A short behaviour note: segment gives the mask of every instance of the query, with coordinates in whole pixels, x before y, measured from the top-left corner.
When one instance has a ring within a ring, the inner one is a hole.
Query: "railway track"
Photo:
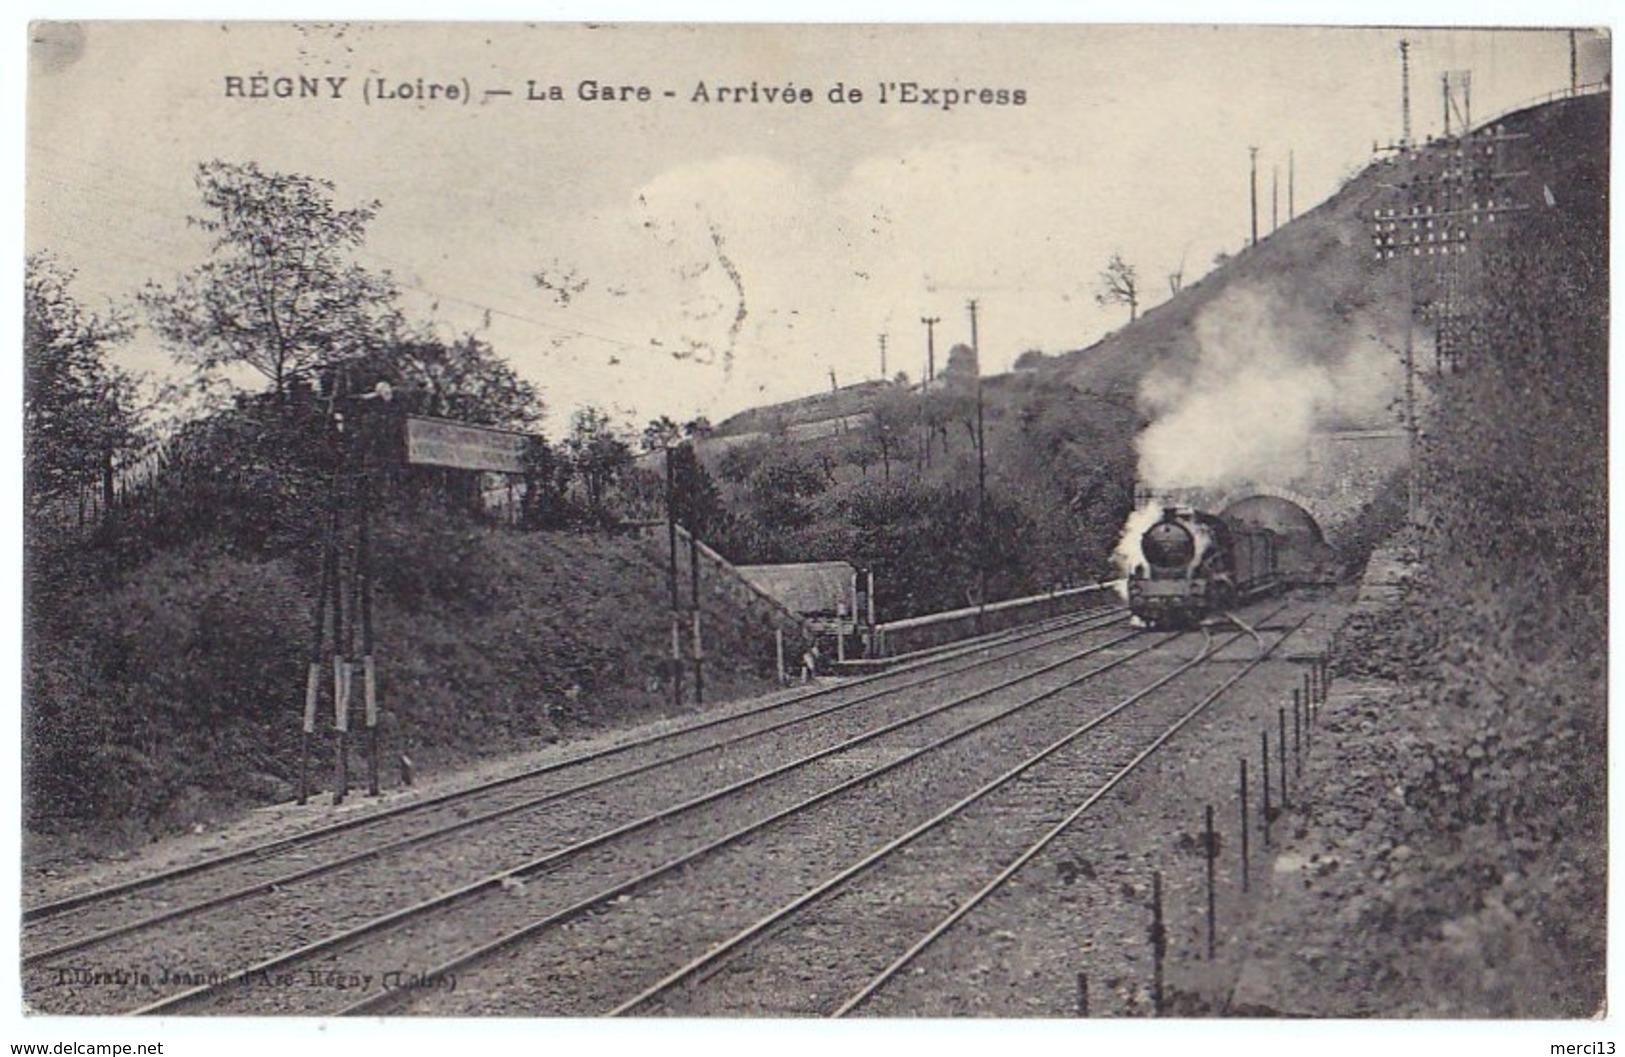
[[[940,836],[973,805],[986,812],[991,792],[1020,790],[1041,763],[1063,776],[1077,760],[1059,755],[1082,737],[1133,717],[1146,744],[1101,783],[1090,804],[1264,658],[1210,681],[1217,684],[1191,708],[1188,696],[1149,719],[1132,708],[1193,671],[1216,672],[1213,653],[1203,650],[1045,743],[1045,748],[930,814],[928,818],[831,876],[828,864],[852,860],[850,834],[820,832],[804,814],[796,820],[801,831],[731,849],[685,869],[681,885],[644,885],[622,890],[584,919],[537,921],[506,938],[421,971],[425,979],[442,981],[508,953],[505,963],[488,971],[497,978],[458,994],[436,993],[416,998],[413,1011],[441,1015],[485,1013],[564,1015],[647,1012],[652,1002],[674,1013],[786,1014],[830,1011],[829,984],[804,946],[779,944],[786,929],[800,929],[799,916],[877,865],[906,863],[916,881],[943,875],[964,879],[965,864],[977,862],[991,843],[986,818],[939,847],[939,857],[917,855],[926,835]],[[843,927],[816,921],[807,931],[827,953],[857,948],[896,953],[896,938],[926,930],[922,910],[933,919],[954,906],[922,906],[905,885],[882,898],[865,900]],[[769,984],[757,975],[720,987],[720,1003],[696,1002],[693,997],[740,952],[766,943],[780,949],[779,979]],[[692,926],[722,903],[740,928],[720,932]],[[706,951],[650,986],[651,965],[672,964],[672,951]],[[345,1012],[375,1012],[393,1007],[400,997],[383,995],[354,1002]],[[993,808],[993,820],[999,830],[1013,821],[1008,805]],[[557,927],[551,943],[516,945]],[[798,988],[812,1004],[799,1004],[784,997]],[[872,786],[865,790],[867,801],[884,800]],[[858,847],[868,847],[884,838],[872,835]],[[1237,632],[1223,646],[1227,648],[1248,633]],[[1036,850],[1009,869],[1012,875]]]
[[[1088,682],[1127,675],[1130,663],[1184,637],[1177,635],[1111,635],[1112,620],[1082,620],[1036,632],[958,658],[791,698],[816,705],[799,719],[776,713],[765,736],[825,717],[857,718],[856,698],[881,699],[883,680],[904,694],[952,676],[995,669],[1041,648],[1105,630],[1104,640],[942,702],[883,709],[848,735],[797,757],[609,826],[592,821],[535,857],[417,900],[381,891],[380,912],[346,928],[292,920],[266,958],[200,956],[167,963],[118,996],[117,1010],[145,1013],[332,1014],[394,1011],[589,1014],[615,1012],[737,1013],[729,989],[706,986],[714,979],[769,979],[782,1013],[848,1012],[830,997],[896,952],[898,935],[941,934],[920,927],[899,931],[885,910],[895,904],[915,927],[927,909],[968,909],[963,864],[1008,858],[1008,880],[1037,850],[1010,847],[1003,834],[1028,833],[1051,817],[1012,794],[1059,790],[1083,765],[1069,755],[1088,736],[1126,726],[1130,707],[1205,666],[1244,634],[1183,660],[1080,725],[1067,693]],[[707,876],[757,889],[746,897],[726,900],[734,932],[705,944],[661,934],[687,918],[685,905],[724,894]],[[805,978],[819,945],[856,955],[845,969],[800,990],[782,980]],[[450,831],[489,826],[502,844],[500,822],[521,816],[508,805],[469,811]],[[706,748],[686,746],[673,758],[685,764],[758,737],[736,731]],[[932,876],[953,879],[947,901],[896,896]],[[43,947],[32,963],[42,975],[62,974],[62,956]],[[651,970],[685,949],[692,957],[651,986]],[[595,776],[587,789],[615,791],[637,784]],[[1139,759],[1106,777],[1092,804]],[[990,780],[973,768],[985,760],[1003,768]],[[1101,653],[1107,658],[1082,673],[1068,668]],[[1252,668],[1230,676],[1197,711]],[[625,769],[642,780],[663,764]],[[462,837],[444,853],[468,859]],[[822,846],[809,849],[804,837],[822,829]],[[443,834],[403,845],[428,850]],[[851,865],[851,850],[881,846]],[[770,884],[751,874],[752,863],[774,876]],[[1046,747],[1031,759],[1031,739],[1038,734]],[[151,922],[118,933],[136,940]],[[870,949],[869,939],[886,936],[890,947]],[[508,966],[528,965],[517,985]],[[95,938],[69,953],[97,949]],[[850,863],[830,878],[829,864]],[[930,809],[923,822],[897,829]],[[384,856],[355,852],[365,862]]]
[[[1120,648],[1125,637],[1088,647],[988,688],[977,689],[702,796],[663,809],[522,864],[390,912],[141,1007],[138,1012],[296,1013],[322,1015],[365,1011],[398,998],[406,986],[392,989],[388,979],[428,982],[450,980],[444,964],[473,964],[540,932],[591,918],[607,905],[620,906],[635,893],[752,843],[802,821],[811,811],[840,812],[874,794],[876,783],[955,747],[969,760],[990,750],[1011,716],[1053,700],[1062,690],[1117,669],[1179,637],[1143,636],[1132,647]],[[1115,655],[1075,675],[1064,671],[1091,655],[1115,648]],[[345,993],[347,983],[362,993],[358,1003]]]
[[[824,719],[860,716],[855,706],[884,699],[964,673],[993,668],[1013,658],[1115,625],[1120,613],[1062,621],[980,643],[952,655],[837,686],[831,686],[597,752],[479,787],[449,794],[109,888],[30,908],[25,914],[24,965],[31,971],[29,997],[39,1008],[53,1008],[51,991],[95,993],[96,964],[143,954],[142,937],[160,927],[263,897],[274,897],[325,876],[391,856],[431,850],[435,842],[482,828],[498,835],[495,844],[508,845],[497,827],[546,807],[649,776],[658,770],[692,769],[708,758],[714,761],[751,739],[767,740],[791,728]],[[154,970],[157,977],[202,978],[230,975],[196,967],[182,953],[171,964]],[[319,925],[317,914],[287,922],[289,935],[298,938]],[[577,828],[605,833],[635,832],[638,826],[601,828],[602,820],[587,818]],[[400,893],[379,888],[378,904],[399,903]],[[99,1003],[71,1003],[71,1011],[104,1011]],[[584,845],[578,834],[565,832],[558,838]],[[492,854],[512,856],[513,848],[502,846]],[[134,950],[117,951],[120,938]],[[188,890],[184,898],[173,894],[180,885]]]
[[[1173,680],[1167,676],[1058,739],[956,803],[710,948],[610,1011],[613,1015],[660,1013],[690,1016],[756,1014],[845,1016],[856,1013],[948,931],[1009,882],[1063,832],[1207,708],[1262,663],[1303,624],[1301,619],[1229,674],[1215,673],[1197,694],[1153,700],[1152,695]],[[919,918],[928,907],[937,918],[927,927],[906,920],[894,931],[878,926],[889,917]],[[1205,659],[1211,659],[1244,637],[1238,632]],[[763,995],[775,1005],[762,1009]]]
[[[673,749],[685,737],[760,721],[766,730],[785,720],[774,715],[807,703],[834,697],[927,670],[927,680],[945,677],[967,669],[941,667],[972,655],[1014,644],[1018,654],[1034,647],[1034,641],[1057,632],[1087,631],[1122,621],[1127,611],[1112,605],[1103,613],[1095,610],[980,638],[953,651],[934,650],[927,658],[871,675],[748,706],[743,712],[724,711],[680,727],[597,749],[492,781],[383,809],[113,884],[93,887],[25,906],[21,919],[25,926],[57,918],[83,907],[106,903],[109,899],[184,879],[191,880],[216,868],[254,861],[432,809],[454,805],[565,770],[601,763],[651,747]],[[975,668],[998,657],[974,660],[966,667]],[[744,725],[740,737],[756,732]]]

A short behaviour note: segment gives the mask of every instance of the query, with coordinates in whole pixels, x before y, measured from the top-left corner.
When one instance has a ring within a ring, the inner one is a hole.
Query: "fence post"
[[[1214,823],[1214,807],[1209,803],[1205,809],[1204,853],[1206,860],[1207,934],[1207,956],[1209,961],[1214,960],[1216,949],[1216,902],[1215,897],[1217,846],[1217,839]]]
[[[1160,871],[1153,871],[1153,915],[1150,937],[1152,945],[1153,963],[1153,975],[1152,998],[1154,1013],[1160,1017],[1164,1010],[1164,961],[1166,950],[1166,932],[1163,919],[1162,876]]]
[[[1279,727],[1278,757],[1280,780],[1280,805],[1283,812],[1289,809],[1288,779],[1287,772],[1287,755],[1285,709],[1283,707],[1278,709]]]
[[[1271,789],[1269,767],[1270,754],[1269,750],[1268,731],[1266,730],[1261,733],[1262,780],[1261,785],[1262,830],[1264,844],[1267,848],[1271,843]]]
[[[1293,699],[1293,745],[1295,772],[1300,778],[1302,774],[1302,722],[1300,696],[1295,688]]]
[[[1240,770],[1240,846],[1242,889],[1244,893],[1249,891],[1250,882],[1249,877],[1250,865],[1247,764],[1244,757],[1239,760]]]

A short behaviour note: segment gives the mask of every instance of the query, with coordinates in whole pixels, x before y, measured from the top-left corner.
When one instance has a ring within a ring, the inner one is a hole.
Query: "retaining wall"
[[[946,644],[1067,614],[1111,606],[1121,601],[1115,581],[1085,587],[1059,590],[1051,593],[889,622],[876,626],[872,658],[886,658],[915,653]]]

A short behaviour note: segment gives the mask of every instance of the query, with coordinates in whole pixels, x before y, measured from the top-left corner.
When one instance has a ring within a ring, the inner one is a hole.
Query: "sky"
[[[1149,25],[740,25],[92,22],[35,26],[28,88],[25,244],[77,268],[76,292],[92,307],[125,298],[149,281],[165,284],[205,260],[209,247],[185,219],[201,212],[193,175],[199,162],[217,158],[332,180],[338,205],[381,202],[358,262],[395,275],[407,316],[449,338],[476,331],[542,391],[554,435],[574,408],[593,403],[627,422],[710,417],[881,376],[884,334],[886,375],[924,372],[927,317],[937,317],[938,354],[971,336],[966,302],[976,298],[984,368],[1005,371],[1022,351],[1081,349],[1128,320],[1125,307],[1095,303],[1100,271],[1115,252],[1138,269],[1143,309],[1165,298],[1171,273],[1193,281],[1249,237],[1249,147],[1257,147],[1260,226],[1309,209],[1401,133],[1399,39],[1411,41],[1413,135],[1442,131],[1441,73],[1469,69],[1475,120],[1569,83],[1567,32]],[[345,78],[338,97],[245,98],[257,77]],[[161,378],[177,371],[167,350],[143,333],[118,353],[122,363]],[[993,89],[993,103],[899,102],[904,83],[939,89]],[[1608,72],[1607,38],[1580,35],[1580,80],[1596,81]],[[649,102],[583,100],[582,83],[648,87]],[[463,101],[378,99],[421,81],[465,91]],[[758,102],[718,102],[718,91],[756,84]],[[765,101],[770,88],[811,91],[812,102]],[[831,102],[835,88],[861,90],[862,102]]]

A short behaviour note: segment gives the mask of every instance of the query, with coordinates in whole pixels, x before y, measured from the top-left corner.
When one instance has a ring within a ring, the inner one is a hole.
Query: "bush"
[[[293,723],[302,692],[309,603],[289,562],[253,562],[201,546],[163,555],[106,592],[85,591],[56,601],[73,615],[59,617],[54,633],[32,637],[25,669],[25,800],[31,820],[71,817],[154,823],[198,786],[234,799],[253,775],[292,774]]]

